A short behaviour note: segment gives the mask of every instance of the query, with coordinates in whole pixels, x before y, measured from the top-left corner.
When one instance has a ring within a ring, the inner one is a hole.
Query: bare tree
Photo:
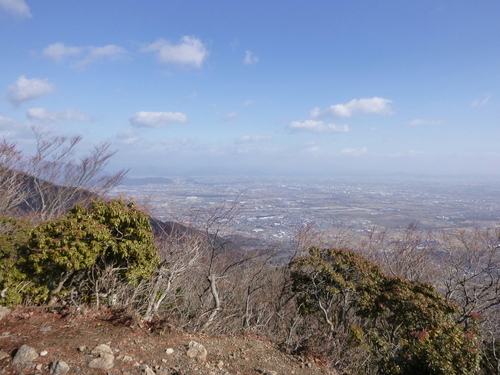
[[[365,241],[362,241],[360,247],[356,250],[360,252],[369,259],[380,266],[388,274],[394,276],[402,276],[412,281],[426,282],[435,284],[439,266],[438,252],[439,244],[431,232],[418,229],[418,222],[413,221],[403,230],[389,232],[386,228],[373,227],[369,233]]]
[[[59,136],[50,137],[34,128],[37,145],[34,155],[28,156],[22,154],[17,148],[15,143],[8,143],[4,140],[0,147],[0,186],[2,191],[0,197],[0,208],[2,212],[11,211],[15,208],[21,211],[27,211],[35,213],[39,221],[59,216],[77,203],[82,203],[91,199],[106,195],[109,190],[121,182],[128,170],[123,169],[113,174],[106,174],[105,169],[109,161],[116,151],[112,151],[110,143],[101,143],[93,146],[89,152],[80,157],[76,156],[76,149],[83,139],[80,135],[71,137]]]
[[[201,249],[203,245],[203,239],[197,232],[187,230],[182,232],[176,231],[173,227],[172,233],[168,233],[159,225],[163,233],[157,240],[157,248],[162,257],[161,262],[151,277],[146,286],[147,294],[144,318],[147,321],[151,321],[158,312],[162,305],[168,297],[172,297],[173,291],[176,287],[184,284],[198,265],[201,254]]]
[[[22,154],[16,147],[16,143],[8,143],[4,138],[0,144],[0,216],[5,216],[12,212],[12,209],[25,200],[27,194],[23,187],[24,183],[23,162],[24,162]]]

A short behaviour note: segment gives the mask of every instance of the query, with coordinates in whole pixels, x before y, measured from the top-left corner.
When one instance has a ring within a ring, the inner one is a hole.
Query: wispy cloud
[[[406,123],[406,124],[410,126],[429,125],[441,125],[447,123],[443,120],[427,120],[419,119],[415,119],[413,120]]]
[[[491,93],[486,93],[488,94],[485,94],[484,98],[480,100],[475,100],[471,102],[471,106],[473,107],[487,105],[492,95]]]
[[[34,99],[53,92],[56,90],[56,86],[48,81],[48,79],[43,79],[37,78],[29,79],[22,75],[17,80],[13,85],[9,86],[8,91],[8,98],[14,105],[18,105],[26,101]]]
[[[181,101],[184,103],[186,103],[195,99],[195,98],[199,95],[195,92],[191,94],[186,97]]]
[[[67,57],[77,56],[83,53],[84,47],[77,47],[67,46],[60,42],[56,43],[52,44],[43,49],[42,54],[43,56],[52,60],[56,62],[61,63],[65,61]]]
[[[311,117],[316,119],[325,117],[346,118],[351,117],[357,113],[371,113],[383,115],[389,115],[394,113],[390,106],[393,100],[377,97],[369,98],[354,99],[347,103],[343,104],[335,104],[325,109],[321,109],[318,107],[314,108],[310,113]]]
[[[316,157],[324,153],[320,146],[319,146],[314,142],[307,142],[299,147],[296,151],[297,152],[301,155],[306,155]]]
[[[83,69],[89,65],[102,60],[115,61],[123,58],[127,53],[125,48],[111,44],[99,47],[93,46],[68,46],[60,42],[56,43],[52,44],[43,49],[42,54],[45,57],[59,63],[64,63],[67,59],[79,57],[77,58],[79,59],[73,60],[72,67],[79,69]]]
[[[237,111],[233,111],[233,112],[228,113],[221,119],[224,121],[229,121],[237,117],[238,116],[238,112]]]
[[[297,132],[301,131],[315,133],[345,133],[350,131],[348,124],[341,125],[331,124],[326,124],[322,121],[308,120],[303,121],[294,121],[290,123],[287,127],[291,132]]]
[[[140,50],[142,52],[151,52],[156,53],[158,60],[162,63],[167,64],[171,64],[179,66],[193,66],[199,69],[208,55],[208,51],[205,45],[198,38],[190,36],[183,36],[179,44],[173,44],[169,41],[164,39],[160,39],[148,45]]]
[[[254,101],[252,100],[247,100],[243,102],[242,105],[243,106],[249,106],[254,104]]]
[[[243,59],[244,64],[249,65],[255,64],[259,62],[259,58],[249,50],[246,50],[244,60]]]
[[[415,156],[424,155],[425,153],[424,151],[420,151],[411,149],[408,151],[408,155],[411,156]]]
[[[127,51],[123,48],[115,45],[108,45],[101,47],[88,47],[88,52],[84,59],[81,60],[76,63],[75,67],[80,69],[84,68],[88,65],[96,62],[102,60],[116,61],[122,58],[126,55]]]
[[[70,120],[77,121],[90,121],[93,119],[91,117],[83,114],[73,109],[67,109],[62,111],[56,112],[50,112],[43,108],[30,108],[27,112],[27,118],[31,120],[43,122],[58,122]]]
[[[272,139],[272,137],[271,136],[257,135],[252,135],[254,136],[248,135],[244,135],[244,136],[237,138],[235,142],[237,144],[250,143],[267,141]]]
[[[367,147],[359,149],[354,149],[348,148],[341,150],[342,154],[350,156],[360,156],[367,153],[368,151]]]
[[[139,137],[134,131],[130,130],[124,130],[126,131],[119,132],[116,137],[119,143],[123,144],[128,145],[135,143],[140,139]]]
[[[4,9],[5,11],[14,15],[21,18],[31,18],[32,16],[31,12],[29,7],[24,0],[0,0],[0,8]]]
[[[140,127],[158,128],[176,123],[183,123],[187,121],[187,117],[185,114],[178,112],[153,112],[141,111],[135,113],[130,117],[129,121],[133,126]]]

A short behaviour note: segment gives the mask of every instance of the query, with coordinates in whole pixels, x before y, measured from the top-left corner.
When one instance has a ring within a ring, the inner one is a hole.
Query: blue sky
[[[493,0],[479,2],[455,0],[345,1],[263,1],[71,0],[0,0],[0,135],[28,152],[34,148],[33,126],[55,135],[83,134],[82,152],[93,143],[108,141],[118,151],[109,168],[131,167],[130,176],[172,175],[205,173],[284,174],[404,173],[500,175],[500,2]]]

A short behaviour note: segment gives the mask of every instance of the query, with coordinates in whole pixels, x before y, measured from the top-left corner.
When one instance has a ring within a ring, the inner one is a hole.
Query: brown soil
[[[209,375],[236,374],[246,375],[255,374],[282,374],[293,375],[332,374],[318,360],[287,355],[270,341],[250,335],[234,336],[209,336],[176,331],[174,327],[164,323],[146,324],[125,314],[110,310],[98,312],[91,310],[84,313],[64,310],[51,312],[43,309],[14,309],[0,321],[0,350],[10,355],[0,361],[0,374],[4,375],[17,374],[49,374],[49,363],[59,360],[64,361],[70,366],[69,374],[138,374],[145,373],[145,364],[158,375],[172,375],[205,374]],[[108,344],[114,352],[115,358],[113,369],[105,370],[92,369],[88,366],[89,362],[97,356],[90,352],[99,344]],[[13,365],[12,360],[16,352],[24,343],[32,347],[39,353],[48,352],[27,365]],[[205,346],[208,352],[207,361],[198,361],[185,355],[190,341],[195,341]],[[166,354],[167,347],[173,349],[173,354]]]

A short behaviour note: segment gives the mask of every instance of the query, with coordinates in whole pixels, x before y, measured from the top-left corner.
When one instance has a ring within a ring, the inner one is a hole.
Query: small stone
[[[85,346],[80,346],[76,349],[80,352],[83,352],[87,350],[87,347]]]
[[[167,363],[168,362],[167,359],[163,358],[162,361],[163,363]]]
[[[1,320],[7,315],[11,312],[11,309],[8,308],[3,306],[0,306],[0,320]]]
[[[167,348],[166,350],[166,354],[168,355],[172,355],[174,353],[174,349],[172,348]]]
[[[52,375],[63,375],[69,372],[70,368],[68,364],[67,363],[63,361],[58,360],[53,362],[49,365],[49,373]]]
[[[10,357],[10,355],[4,351],[0,351],[0,361],[6,358]]]
[[[48,353],[49,352],[45,350],[41,352],[40,351],[40,356],[46,356]]]
[[[41,371],[43,367],[43,364],[38,364],[35,366],[36,370]]]
[[[207,354],[207,350],[206,349],[203,345],[196,342],[195,341],[191,341],[188,346],[187,355],[190,358],[194,358],[199,361],[206,361]]]
[[[42,332],[48,332],[52,330],[52,327],[51,326],[47,326],[42,328],[39,330]]]
[[[27,345],[22,345],[18,350],[14,358],[12,363],[15,364],[21,364],[25,363],[30,362],[39,357],[37,351],[33,348]]]

